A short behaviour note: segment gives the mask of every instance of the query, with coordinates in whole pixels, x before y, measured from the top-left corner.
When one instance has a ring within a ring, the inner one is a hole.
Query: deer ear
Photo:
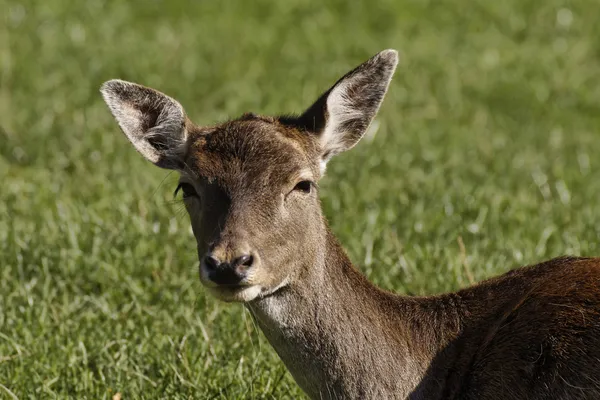
[[[305,129],[318,135],[322,150],[322,168],[332,156],[351,148],[362,138],[378,110],[386,92],[398,62],[398,52],[390,49],[382,51],[344,76],[331,88],[327,91],[304,113],[294,122]]]
[[[180,104],[175,100],[153,89],[136,84],[120,80],[110,80],[102,85],[100,90],[105,101],[124,133],[139,153],[159,167],[170,169],[180,169],[183,164],[187,136],[185,112]]]

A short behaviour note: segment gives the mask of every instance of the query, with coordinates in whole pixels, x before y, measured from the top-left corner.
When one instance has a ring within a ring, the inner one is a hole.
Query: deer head
[[[321,213],[317,185],[331,157],[353,147],[363,136],[381,104],[398,61],[397,51],[386,49],[345,75],[300,116],[268,117],[246,114],[239,118],[212,127],[200,127],[190,121],[177,101],[153,89],[120,80],[107,81],[101,88],[102,95],[121,128],[135,148],[148,160],[160,167],[180,171],[180,180],[177,190],[182,192],[197,243],[201,282],[221,300],[246,302],[267,296],[286,286],[295,284],[304,276],[318,273],[316,260],[323,256],[326,226]]]

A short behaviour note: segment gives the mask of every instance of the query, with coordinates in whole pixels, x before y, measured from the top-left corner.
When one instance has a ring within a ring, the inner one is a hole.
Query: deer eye
[[[183,198],[185,199],[193,197],[198,197],[198,195],[193,185],[184,182],[180,182],[176,189],[174,193],[174,196],[176,196],[180,190],[183,194]]]
[[[299,191],[304,193],[307,194],[311,192],[312,184],[312,182],[307,180],[303,181],[301,181],[296,184],[294,188],[294,191]]]

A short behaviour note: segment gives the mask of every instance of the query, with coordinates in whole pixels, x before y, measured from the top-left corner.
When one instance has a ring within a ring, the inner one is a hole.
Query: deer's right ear
[[[180,169],[183,164],[187,137],[186,122],[187,118],[182,106],[175,100],[155,90],[136,84],[120,80],[110,80],[102,85],[100,90],[105,101],[122,130],[139,153],[159,167],[170,169]]]

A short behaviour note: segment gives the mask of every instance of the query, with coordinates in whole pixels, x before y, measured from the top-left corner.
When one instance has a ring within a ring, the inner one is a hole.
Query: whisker
[[[169,172],[161,181],[157,187],[152,194],[151,197],[153,197],[157,194],[158,190],[162,187],[166,180],[171,176],[174,171],[169,171]]]

